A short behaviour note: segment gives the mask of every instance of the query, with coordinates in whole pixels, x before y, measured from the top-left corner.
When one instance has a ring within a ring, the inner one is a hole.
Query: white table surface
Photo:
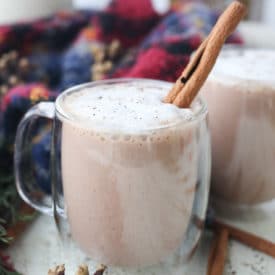
[[[77,248],[73,242],[67,243],[65,247],[60,240],[52,218],[43,215],[38,217],[19,239],[11,246],[7,252],[10,256],[17,269],[25,275],[38,275],[47,274],[48,269],[56,265],[65,263],[66,269],[66,275],[74,275],[78,266],[83,263],[88,264],[91,274],[97,265],[90,260]],[[245,246],[235,241],[230,241],[228,248],[228,255],[224,275],[271,275],[275,274],[275,259]],[[234,225],[275,242],[275,209],[267,211],[246,214],[230,222]],[[203,236],[199,247],[193,258],[185,271],[181,270],[177,271],[170,275],[201,275],[206,274],[207,258],[212,236],[210,232],[205,232]],[[146,272],[146,273],[137,272],[132,274],[160,275],[163,274],[168,275],[164,270]],[[130,275],[129,272],[109,269],[107,275],[120,275],[125,274]]]

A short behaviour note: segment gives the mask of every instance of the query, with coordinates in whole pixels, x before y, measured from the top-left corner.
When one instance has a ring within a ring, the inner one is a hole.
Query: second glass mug
[[[207,107],[202,99],[198,98],[193,106],[194,118],[190,121],[184,121],[163,127],[146,129],[134,134],[128,133],[117,133],[88,128],[79,120],[71,116],[62,104],[67,96],[78,93],[84,89],[96,87],[104,87],[117,84],[126,84],[152,85],[169,90],[172,84],[164,81],[137,79],[117,79],[100,81],[81,85],[71,88],[59,95],[55,103],[41,102],[28,111],[18,126],[15,147],[15,171],[17,188],[22,198],[34,208],[45,214],[64,217],[68,222],[72,237],[85,253],[95,260],[106,265],[135,267],[148,266],[172,260],[175,264],[185,262],[192,255],[201,235],[208,201],[210,170],[210,141],[207,123]],[[50,166],[51,194],[45,194],[32,177],[33,162],[30,158],[32,127],[40,117],[52,120]],[[142,141],[147,146],[140,146]]]

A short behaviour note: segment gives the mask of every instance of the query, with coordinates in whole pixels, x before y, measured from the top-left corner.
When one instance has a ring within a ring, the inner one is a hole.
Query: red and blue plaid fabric
[[[90,68],[94,62],[94,57],[90,49],[93,44],[104,45],[115,39],[119,39],[125,52],[124,56],[118,60],[113,69],[106,77],[142,77],[174,81],[183,69],[189,60],[190,55],[199,45],[209,32],[217,19],[218,14],[202,4],[196,3],[187,4],[173,8],[164,15],[160,15],[153,9],[150,0],[129,1],[125,0],[115,0],[102,12],[86,11],[77,11],[69,13],[59,13],[51,17],[33,22],[23,22],[13,25],[0,27],[0,54],[14,49],[18,51],[20,55],[28,58],[35,68],[31,73],[27,84],[15,87],[2,96],[0,104],[0,173],[12,173],[12,166],[13,146],[16,128],[23,115],[31,106],[40,101],[53,100],[63,90],[71,86],[91,80]],[[48,175],[49,161],[49,133],[44,133],[35,137],[32,153],[35,160],[34,173],[44,189],[50,191]],[[241,43],[240,37],[234,33],[227,42],[236,43]]]

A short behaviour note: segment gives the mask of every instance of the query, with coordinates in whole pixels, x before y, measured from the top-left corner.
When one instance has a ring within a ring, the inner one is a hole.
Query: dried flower
[[[94,80],[98,80],[103,79],[106,74],[110,72],[113,68],[113,64],[121,57],[122,51],[121,45],[119,41],[118,40],[114,40],[108,45],[94,45],[91,47],[91,51],[93,55],[94,59],[94,63],[91,68],[91,79]]]
[[[32,66],[29,61],[28,58],[24,57],[20,57],[18,53],[15,51],[11,51],[9,52],[4,54],[0,56],[0,98],[8,92],[8,90],[21,83],[23,83],[27,80],[32,68]]]

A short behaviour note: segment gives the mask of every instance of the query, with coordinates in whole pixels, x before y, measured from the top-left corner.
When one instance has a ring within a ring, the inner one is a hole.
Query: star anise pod
[[[107,268],[105,265],[100,265],[100,266],[96,271],[94,274],[95,275],[103,275]]]
[[[89,275],[89,273],[88,266],[86,265],[81,265],[81,267],[80,265],[76,274],[77,275]]]
[[[56,266],[52,271],[51,268],[48,272],[48,275],[65,275],[65,266],[64,264],[62,265]]]

